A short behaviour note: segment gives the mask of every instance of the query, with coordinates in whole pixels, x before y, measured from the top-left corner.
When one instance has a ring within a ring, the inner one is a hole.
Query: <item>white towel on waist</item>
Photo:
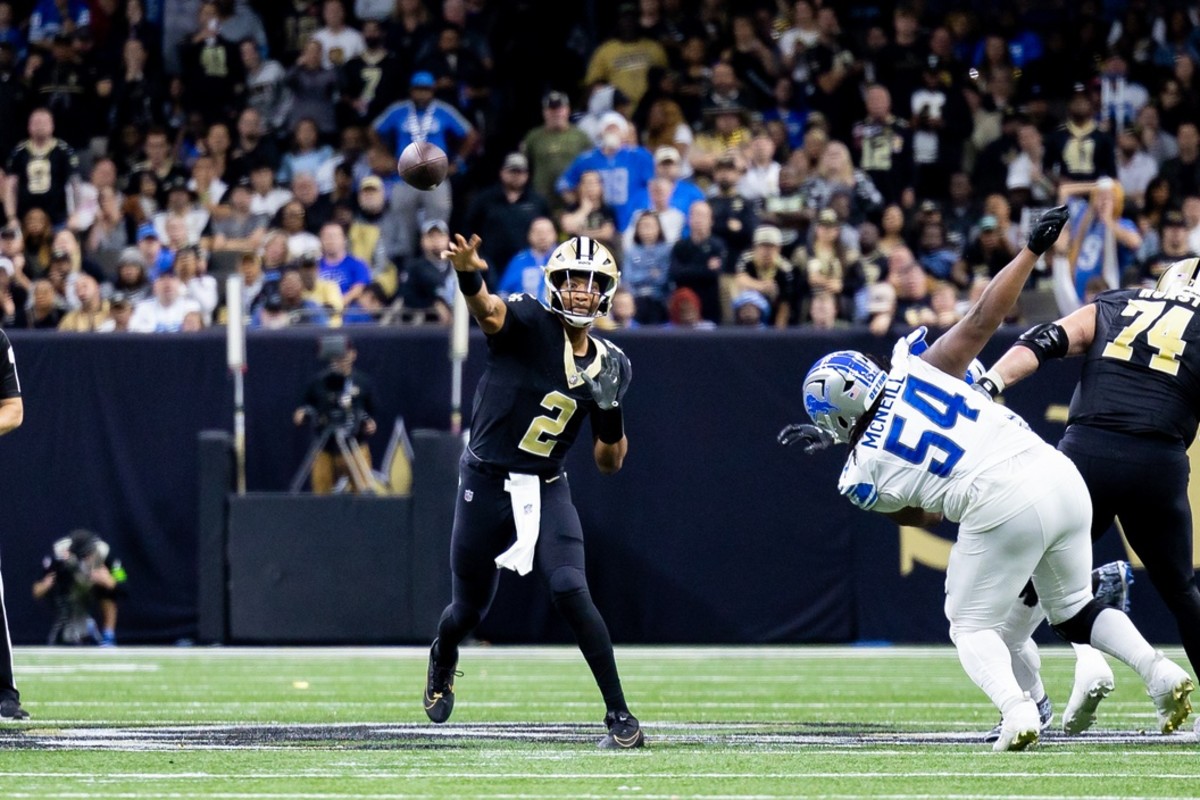
[[[516,531],[516,542],[506,551],[495,558],[496,567],[511,569],[523,576],[531,571],[533,564],[540,526],[540,478],[535,475],[510,473],[503,486],[510,495]]]

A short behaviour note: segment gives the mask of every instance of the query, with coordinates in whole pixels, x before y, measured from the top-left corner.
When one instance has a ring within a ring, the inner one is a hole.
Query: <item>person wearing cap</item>
[[[1103,176],[1116,176],[1115,149],[1112,137],[1098,127],[1095,118],[1095,107],[1088,89],[1082,84],[1076,84],[1067,105],[1068,119],[1047,139],[1047,170],[1058,177],[1059,181],[1094,181]]]
[[[261,246],[270,222],[269,216],[262,214],[255,214],[252,210],[253,193],[249,178],[242,178],[229,190],[226,201],[222,205],[223,213],[213,218],[211,223],[212,247],[214,252],[228,251],[241,253],[246,252],[257,252]]]
[[[172,271],[164,271],[156,277],[153,284],[153,296],[136,304],[130,323],[130,330],[139,333],[175,333],[181,330],[184,319],[189,313],[201,311],[199,303],[185,296],[184,289],[180,281]]]
[[[78,177],[79,162],[75,151],[64,141],[55,137],[55,119],[47,108],[38,108],[30,114],[28,124],[29,138],[19,143],[7,160],[4,171],[7,175],[5,188],[4,205],[9,218],[24,218],[30,209],[40,208],[49,216],[52,225],[58,227],[68,220],[68,192]]]
[[[174,255],[164,244],[152,222],[147,221],[142,223],[137,229],[136,240],[136,247],[123,249],[120,259],[126,259],[130,250],[140,254],[140,262],[146,277],[150,277],[170,268]],[[118,260],[118,267],[122,261]],[[131,289],[134,287],[125,287]]]
[[[615,35],[601,42],[591,54],[583,84],[589,86],[600,84],[612,85],[628,97],[632,105],[636,106],[647,89],[647,77],[649,69],[654,66],[665,68],[669,65],[666,51],[659,42],[644,35],[639,25],[637,8],[634,3],[623,3],[618,7]]]
[[[655,173],[653,156],[645,147],[625,143],[632,130],[628,120],[616,112],[606,112],[600,118],[600,137],[597,146],[578,155],[556,182],[555,189],[568,205],[576,200],[579,179],[583,172],[593,170],[600,173],[606,202],[612,206],[616,215],[616,223],[619,230],[626,229],[636,207],[635,202],[642,196]]]
[[[383,180],[378,175],[368,174],[359,183],[356,195],[355,211],[346,232],[350,253],[370,267],[374,280],[382,284],[386,292],[395,294],[399,278],[391,254],[398,251],[397,242],[403,222],[387,212],[387,197]]]
[[[452,317],[452,310],[457,283],[454,270],[448,259],[441,257],[449,244],[449,228],[445,220],[426,220],[421,227],[421,255],[406,263],[398,292],[405,314],[420,314],[424,321],[450,324]]]
[[[673,186],[670,198],[670,206],[678,210],[685,215],[693,202],[704,199],[706,196],[703,190],[691,179],[683,176],[683,158],[678,148],[668,145],[663,145],[654,150],[655,177],[670,180]]]
[[[570,121],[571,104],[567,94],[560,91],[551,91],[545,95],[542,101],[542,124],[526,133],[520,144],[520,151],[528,158],[530,173],[530,185],[534,191],[547,199],[553,210],[561,209],[563,205],[562,199],[555,190],[555,181],[568,167],[576,157],[591,148],[592,143],[587,134]]]
[[[544,305],[548,305],[549,299],[546,295],[543,267],[547,264],[558,242],[558,233],[552,220],[547,217],[537,217],[529,225],[527,235],[528,246],[515,254],[506,266],[498,285],[497,292],[503,296],[522,293],[535,298]]]
[[[734,296],[731,301],[732,317],[732,324],[739,327],[747,327],[764,328],[768,327],[767,321],[771,318],[771,302],[760,292],[753,289],[743,289]]]
[[[115,630],[119,600],[125,596],[127,576],[120,559],[116,558],[109,543],[93,532],[85,529],[78,529],[52,543],[51,553],[41,559],[42,575],[32,586],[33,597],[39,600],[49,597],[53,602],[55,613],[48,640],[49,645],[74,645],[89,644],[111,647],[116,645]],[[100,617],[100,624],[93,617],[93,613]]]
[[[113,290],[124,294],[132,306],[150,297],[152,286],[148,277],[147,262],[143,254],[143,247],[128,247],[121,251],[116,263],[116,276],[113,282]],[[164,271],[169,270],[169,265]]]
[[[768,307],[761,317],[765,325],[782,328],[790,324],[797,311],[799,286],[797,282],[797,273],[792,263],[781,255],[782,236],[779,229],[770,225],[758,225],[753,232],[751,248],[740,256],[736,262],[729,292],[734,298],[750,290],[763,298]],[[739,323],[737,309],[732,307],[732,321]]]
[[[399,253],[392,253],[393,257],[410,257],[416,254],[418,237],[417,226],[419,219],[449,219],[451,215],[453,178],[466,170],[467,160],[473,156],[481,141],[479,132],[456,107],[434,97],[435,79],[432,73],[422,70],[414,73],[410,80],[409,98],[389,105],[372,124],[371,133],[374,143],[391,149],[397,158],[414,139],[414,131],[421,140],[430,142],[445,152],[449,163],[447,180],[430,190],[421,191],[401,181],[395,185],[390,198],[391,212],[405,224]]]
[[[741,161],[741,153],[752,138],[752,130],[747,126],[748,112],[743,107],[732,105],[718,105],[706,109],[704,115],[704,125],[696,136],[689,153],[689,160],[699,179],[711,179],[718,162],[726,158],[732,152]]]
[[[335,281],[321,275],[320,268],[321,260],[317,253],[308,253],[301,256],[296,262],[303,289],[303,299],[312,302],[325,311],[329,318],[329,327],[339,327],[342,322],[341,312],[348,305],[339,286]],[[362,287],[364,292],[369,282]]]
[[[1140,261],[1138,278],[1144,286],[1153,287],[1171,264],[1195,257],[1199,254],[1192,251],[1189,245],[1189,231],[1184,216],[1179,210],[1170,209],[1162,215],[1159,246],[1155,252]],[[1125,281],[1125,285],[1129,285],[1131,281]]]
[[[1015,254],[1008,240],[999,230],[999,224],[995,216],[989,214],[981,217],[978,227],[978,235],[967,245],[955,270],[957,274],[969,276],[970,280],[990,280],[1011,260]]]
[[[469,204],[464,220],[464,228],[481,237],[480,255],[490,264],[507,265],[526,246],[531,225],[535,219],[552,216],[548,200],[536,192],[529,186],[529,166],[527,157],[519,152],[513,152],[504,157],[499,173],[499,181],[479,191]],[[500,282],[504,273],[499,269],[489,280]]]

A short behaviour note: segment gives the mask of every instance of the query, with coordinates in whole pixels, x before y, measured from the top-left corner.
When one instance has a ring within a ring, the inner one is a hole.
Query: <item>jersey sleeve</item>
[[[7,335],[0,331],[0,356],[0,399],[16,398],[21,396],[20,384],[15,361],[15,354]]]
[[[857,461],[852,455],[844,467],[838,483],[839,492],[856,506],[864,510],[887,514],[901,510],[906,504],[895,497],[879,490],[877,480],[869,466]]]
[[[537,325],[540,317],[547,312],[535,299],[524,293],[515,293],[504,298],[507,308],[504,322],[500,330],[488,335],[487,339],[490,347],[503,348],[510,345],[521,338],[531,329]]]

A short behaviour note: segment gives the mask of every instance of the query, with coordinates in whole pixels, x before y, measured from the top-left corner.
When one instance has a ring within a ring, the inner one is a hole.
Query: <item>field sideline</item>
[[[987,701],[963,674],[952,648],[753,647],[617,647],[630,708],[642,719],[650,744],[642,751],[615,753],[596,750],[603,710],[583,660],[572,647],[476,647],[464,649],[454,718],[442,727],[426,722],[420,702],[427,652],[420,648],[123,648],[112,650],[17,648],[16,662],[22,697],[34,720],[0,726],[0,793],[6,798],[295,798],[302,800],[432,797],[541,798],[963,798],[1194,798],[1200,795],[1200,749],[1189,718],[1184,732],[1166,738],[1153,733],[1153,707],[1132,671],[1115,664],[1118,688],[1102,706],[1098,730],[1074,739],[1051,733],[1035,752],[994,754],[978,738],[997,718]],[[1068,695],[1074,662],[1068,647],[1043,647],[1044,674],[1058,714]]]

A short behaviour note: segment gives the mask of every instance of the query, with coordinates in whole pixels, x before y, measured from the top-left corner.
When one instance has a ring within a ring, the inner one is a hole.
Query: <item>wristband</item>
[[[606,411],[597,409],[592,415],[592,424],[593,432],[600,441],[606,444],[616,444],[624,437],[623,422],[623,414],[621,408],[616,408]]]
[[[1000,395],[1006,387],[1006,384],[997,372],[993,369],[988,371],[976,381],[977,385],[982,386],[988,394],[994,398]]]
[[[483,287],[483,280],[480,274],[474,271],[458,271],[456,274],[458,283],[464,297],[472,297],[480,293]]]

